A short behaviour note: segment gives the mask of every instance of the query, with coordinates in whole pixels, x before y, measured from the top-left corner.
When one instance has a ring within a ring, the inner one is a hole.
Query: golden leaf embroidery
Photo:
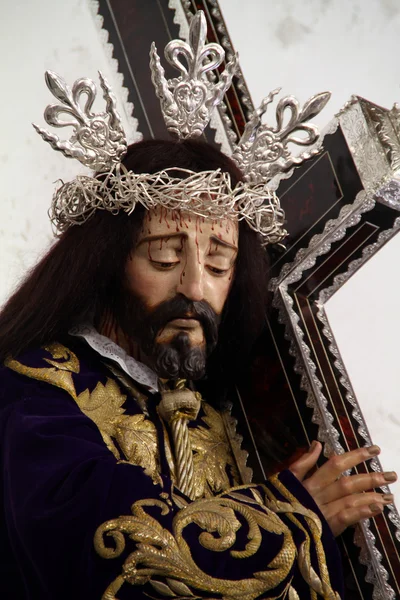
[[[178,596],[193,596],[193,595],[190,590],[186,585],[181,582],[171,579],[167,578],[166,581],[171,590]]]
[[[12,358],[7,358],[4,365],[18,373],[37,380],[47,382],[68,392],[76,400],[76,393],[72,373],[79,373],[80,368],[78,359],[74,353],[63,345],[56,343],[52,343],[42,348],[51,354],[53,360],[45,358],[43,360],[52,365],[50,368],[36,368],[25,365]]]
[[[119,452],[112,439],[116,434],[117,419],[126,412],[122,407],[127,397],[121,394],[119,387],[115,381],[111,379],[107,379],[105,386],[99,381],[95,388],[91,393],[87,388],[75,399],[82,412],[96,424],[108,448],[114,455],[117,459],[121,458]]]
[[[142,414],[126,415],[117,420],[115,437],[128,462],[143,467],[147,475],[151,476],[155,483],[160,483],[161,479],[159,473],[160,469],[159,464],[157,433],[155,425]]]
[[[235,461],[236,467],[240,477],[240,482],[244,484],[248,484],[252,482],[253,474],[252,469],[247,465],[248,453],[245,449],[242,448],[243,437],[237,432],[237,420],[232,415],[230,409],[226,409],[220,413],[224,424],[227,437],[228,438],[232,454]]]
[[[107,435],[115,437],[116,431],[117,419],[126,412],[122,407],[126,400],[126,396],[122,394],[118,385],[114,380],[108,378],[105,385],[100,382],[98,382],[94,390],[91,392],[87,389],[78,396],[76,401],[81,411],[91,419]]]
[[[227,465],[231,470],[235,485],[241,482],[237,471],[235,462],[232,455],[223,420],[220,414],[208,404],[203,401],[202,405],[205,415],[201,418],[208,427],[199,426],[195,428],[189,428],[189,435],[194,455],[195,498],[200,498],[205,496],[209,497],[217,493],[227,489],[232,485],[227,473]]]
[[[154,483],[160,483],[158,449],[157,435],[155,425],[142,414],[126,415],[123,406],[127,397],[121,393],[119,386],[114,380],[108,378],[106,384],[98,383],[93,391],[86,390],[77,397],[77,403],[83,413],[96,423],[108,448],[112,451],[115,457],[120,460],[121,456],[113,440],[115,439],[124,456],[123,460],[131,464],[143,467],[146,473],[153,478]]]
[[[44,357],[44,361],[45,361],[54,367],[58,369],[66,371],[70,371],[74,373],[79,373],[80,369],[79,361],[76,355],[70,350],[66,347],[62,345],[57,343],[46,345],[42,348],[46,350],[52,355],[53,360]]]
[[[298,594],[295,589],[291,586],[290,585],[289,592],[288,600],[300,600],[300,598]]]
[[[176,595],[170,586],[162,582],[154,580],[155,581],[150,581],[150,583],[155,590],[164,596],[169,597],[176,598]]]

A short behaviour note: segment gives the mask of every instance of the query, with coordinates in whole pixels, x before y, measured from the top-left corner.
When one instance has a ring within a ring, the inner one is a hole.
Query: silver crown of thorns
[[[172,168],[153,174],[136,174],[127,170],[121,162],[127,150],[127,141],[116,106],[116,100],[105,78],[99,73],[101,87],[106,106],[104,113],[93,113],[92,108],[97,92],[95,82],[86,78],[78,79],[71,88],[56,74],[47,70],[45,76],[47,86],[60,103],[47,106],[44,113],[45,122],[54,127],[72,126],[74,131],[69,140],[61,141],[59,137],[34,125],[35,129],[54,149],[96,171],[95,176],[79,176],[71,182],[63,183],[55,192],[49,214],[55,232],[61,233],[72,225],[81,224],[88,220],[96,210],[106,210],[115,214],[122,210],[130,214],[138,203],[149,209],[160,207],[175,211],[183,210],[208,219],[236,218],[247,222],[249,226],[261,236],[263,245],[280,242],[287,234],[284,225],[284,214],[276,194],[268,189],[267,183],[277,172],[289,169],[316,154],[319,150],[313,148],[298,156],[292,156],[288,148],[289,143],[307,146],[315,143],[319,136],[317,127],[305,122],[320,112],[330,97],[328,92],[312,96],[301,109],[295,97],[287,97],[280,100],[276,109],[276,127],[262,123],[262,117],[278,90],[274,90],[263,101],[260,108],[251,115],[241,139],[233,152],[232,157],[244,174],[244,181],[232,188],[229,174],[217,170],[197,173],[184,169]],[[213,108],[221,103],[238,65],[237,54],[230,60],[216,83],[208,80],[207,73],[218,68],[225,59],[225,52],[219,44],[206,44],[206,22],[203,12],[199,11],[192,19],[188,42],[173,40],[165,47],[165,59],[181,73],[179,77],[167,81],[154,42],[150,52],[150,66],[152,78],[168,131],[181,138],[196,137],[202,134],[210,119]],[[286,109],[291,113],[288,124],[283,124]],[[83,93],[86,97],[84,108],[79,104]],[[296,137],[294,131],[301,131],[305,137]],[[68,120],[60,119],[61,114],[68,114]]]

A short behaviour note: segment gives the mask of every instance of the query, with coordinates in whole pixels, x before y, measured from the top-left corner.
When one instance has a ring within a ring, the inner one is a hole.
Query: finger
[[[321,454],[322,446],[319,442],[313,441],[308,451],[309,452],[304,453],[300,458],[290,465],[289,470],[301,481],[303,481],[307,473],[315,466],[320,455]]]
[[[380,448],[376,446],[360,448],[355,450],[338,455],[333,456],[321,467],[314,473],[310,479],[311,491],[319,491],[326,487],[338,479],[342,473],[373,457],[378,455],[380,452]]]
[[[362,474],[347,476],[343,476],[326,487],[317,491],[313,489],[312,482],[305,482],[305,486],[309,492],[313,494],[314,498],[317,503],[325,504],[347,496],[352,494],[356,494],[377,488],[397,480],[397,476],[395,472],[389,472],[385,473],[377,472]]]
[[[335,536],[339,535],[348,527],[357,523],[363,519],[370,518],[379,514],[383,511],[384,506],[393,502],[393,495],[374,495],[362,494],[359,496],[368,496],[364,502],[358,502],[353,504],[349,502],[347,507],[341,504],[340,509],[332,512],[332,505],[325,505],[322,511],[329,524],[332,531]]]
[[[346,511],[376,504],[383,504],[393,502],[393,494],[381,494],[377,492],[367,492],[363,493],[350,495],[332,502],[326,504],[318,505],[326,518],[330,518],[341,511]]]

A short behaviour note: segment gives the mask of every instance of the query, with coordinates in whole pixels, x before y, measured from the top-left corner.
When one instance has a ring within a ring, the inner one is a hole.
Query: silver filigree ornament
[[[283,228],[284,214],[276,195],[268,190],[264,184],[253,186],[241,181],[233,188],[229,174],[220,170],[196,172],[186,169],[172,168],[153,174],[136,174],[128,170],[121,164],[117,171],[92,177],[78,175],[73,181],[63,184],[55,193],[50,211],[50,218],[54,229],[61,233],[70,226],[84,224],[96,210],[106,210],[115,214],[121,210],[131,215],[138,203],[148,210],[159,209],[172,212],[171,217],[179,220],[178,213],[183,211],[200,218],[216,221],[226,219],[245,220],[251,229],[260,234],[263,245],[280,242],[287,233]]]
[[[91,79],[78,79],[71,89],[57,74],[46,72],[46,81],[51,92],[62,104],[47,106],[45,113],[46,122],[56,127],[72,126],[75,130],[69,141],[62,141],[56,136],[35,126],[39,134],[55,149],[98,172],[92,176],[78,176],[72,182],[64,183],[55,191],[50,212],[51,221],[56,234],[65,231],[69,226],[85,223],[96,210],[106,210],[115,214],[122,210],[130,214],[139,202],[147,209],[158,208],[175,211],[183,210],[203,218],[217,219],[232,218],[246,221],[250,228],[260,234],[263,245],[280,242],[288,234],[284,228],[284,214],[277,196],[267,187],[271,177],[317,154],[320,150],[320,143],[297,157],[291,155],[287,144],[311,145],[320,137],[317,128],[306,121],[320,112],[330,97],[329,93],[320,94],[309,99],[301,109],[295,97],[287,97],[280,100],[276,110],[276,128],[262,123],[262,116],[279,90],[272,91],[251,118],[239,143],[234,151],[233,158],[244,173],[245,181],[232,188],[230,179],[219,171],[199,173],[186,171],[177,177],[169,170],[154,174],[135,174],[125,168],[121,161],[127,150],[127,142],[116,107],[116,101],[105,79],[100,75],[100,82],[106,104],[105,112],[97,114],[91,112],[96,95],[96,86]],[[230,85],[238,65],[236,54],[216,81],[210,81],[208,77],[225,60],[225,52],[219,44],[206,44],[206,20],[201,10],[191,20],[189,43],[174,39],[166,46],[165,55],[169,63],[182,73],[178,78],[166,80],[154,43],[150,53],[150,65],[156,92],[161,101],[161,108],[168,130],[182,138],[199,136],[209,122],[213,108],[219,104]],[[87,96],[83,109],[80,105],[81,95]],[[61,113],[68,114],[69,120],[60,120]],[[295,131],[305,132],[305,137],[296,137]],[[289,110],[290,116],[286,126],[283,120]]]
[[[46,71],[45,76],[46,83],[50,91],[61,103],[47,106],[44,113],[44,117],[47,123],[54,127],[73,126],[74,132],[68,141],[63,141],[57,136],[33,124],[37,132],[56,150],[62,152],[65,156],[79,160],[82,164],[96,171],[107,171],[120,163],[127,150],[127,143],[120,117],[116,109],[116,100],[105,78],[99,73],[100,83],[106,103],[106,112],[96,114],[91,112],[96,96],[96,85],[91,79],[83,78],[77,80],[71,89],[62,78],[52,71]],[[80,102],[82,96],[86,96],[86,101],[82,109]],[[69,118],[65,121],[59,117],[63,114]]]
[[[243,181],[233,188],[229,174],[217,170],[197,173],[183,169],[167,169],[155,174],[136,174],[127,170],[121,162],[127,148],[125,135],[115,105],[115,101],[106,80],[100,75],[100,81],[106,103],[106,113],[93,114],[91,110],[96,94],[96,87],[93,81],[86,79],[78,79],[71,89],[56,73],[46,72],[46,81],[49,88],[62,104],[48,106],[45,111],[45,121],[55,127],[72,126],[75,130],[69,141],[62,141],[56,136],[35,126],[39,134],[56,149],[68,157],[76,158],[84,165],[98,171],[93,175],[79,175],[71,182],[63,183],[55,192],[49,214],[55,234],[63,233],[72,225],[84,224],[97,210],[106,210],[116,215],[121,210],[131,215],[137,204],[141,204],[148,210],[159,208],[174,211],[182,210],[202,218],[214,220],[226,219],[245,220],[251,229],[259,233],[264,245],[280,242],[287,234],[283,227],[284,215],[276,195],[263,183],[252,186]],[[80,107],[79,101],[83,93],[88,97],[84,109]],[[72,116],[74,120],[63,121],[59,118],[61,113]]]
[[[168,131],[181,138],[196,137],[201,135],[210,120],[212,111],[222,100],[225,93],[230,86],[238,64],[237,54],[227,64],[225,70],[220,74],[218,83],[211,83],[207,78],[207,73],[218,68],[225,59],[225,52],[219,44],[214,43],[206,44],[207,26],[203,11],[198,11],[192,19],[189,34],[189,43],[179,40],[173,40],[166,45],[165,52],[165,59],[182,74],[178,77],[167,81],[154,41],[151,47],[150,56],[150,65],[152,80],[157,95],[161,103],[161,108]],[[181,60],[186,61],[187,67]]]
[[[282,88],[277,88],[264,98],[260,106],[251,116],[245,127],[243,135],[233,153],[232,158],[244,173],[246,181],[256,184],[267,181],[277,174],[296,166],[320,152],[320,148],[315,147],[296,156],[292,154],[288,146],[292,144],[303,146],[309,146],[315,144],[320,135],[317,126],[306,121],[313,118],[324,108],[331,96],[330,92],[325,92],[312,96],[301,108],[296,98],[289,96],[280,99],[276,108],[276,127],[262,123],[262,118],[267,109]],[[290,113],[289,120],[284,124],[286,112]],[[303,132],[305,136],[301,137],[295,133]]]

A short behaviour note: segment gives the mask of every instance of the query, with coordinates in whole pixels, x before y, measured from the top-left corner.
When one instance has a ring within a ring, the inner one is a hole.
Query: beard
[[[196,380],[205,376],[207,358],[217,344],[220,317],[206,301],[193,302],[180,294],[159,304],[155,308],[149,309],[144,302],[129,291],[125,290],[120,294],[116,309],[117,321],[124,333],[139,345],[140,349],[145,353],[158,376],[167,379],[185,379]],[[165,342],[157,341],[160,335],[171,320],[187,318],[199,320],[203,335],[203,343],[194,345],[187,331],[178,331]]]

